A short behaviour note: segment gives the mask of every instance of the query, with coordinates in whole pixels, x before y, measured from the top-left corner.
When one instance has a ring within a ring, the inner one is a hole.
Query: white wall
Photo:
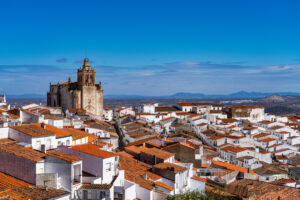
[[[136,184],[130,182],[125,180],[124,184],[125,196],[125,200],[131,200],[136,199],[137,195],[136,197]]]
[[[152,200],[153,192],[138,185],[136,185],[136,197],[143,200]]]
[[[27,144],[32,144],[31,136],[18,132],[18,131],[11,128],[9,130],[9,138],[15,140],[22,142],[29,143]]]
[[[71,146],[72,144],[72,136],[68,136],[64,137],[56,138],[57,147],[58,146]]]
[[[33,137],[32,138],[32,142],[31,140],[32,148],[37,150],[41,150],[41,145],[45,145],[46,149],[47,150],[57,148],[56,138],[55,135],[45,135],[47,136]]]
[[[44,123],[51,125],[58,128],[63,128],[63,119],[59,120],[48,119],[44,119]]]
[[[0,139],[8,138],[9,134],[9,128],[7,127],[5,128],[0,128]]]
[[[4,152],[0,152],[0,171],[7,174],[31,184],[35,184],[36,182],[36,172],[37,170],[36,165],[40,165],[42,166],[44,161],[43,160],[40,162],[36,162],[20,157]]]
[[[201,193],[205,191],[205,183],[203,182],[192,179],[190,179],[190,191],[198,192],[202,192]]]
[[[76,156],[82,158],[82,161],[83,171],[85,171],[98,177],[102,177],[103,176],[102,171],[103,173],[103,162],[102,158],[94,156],[77,151],[67,148],[69,147],[62,146],[60,148],[59,146],[59,151],[60,151],[67,154]]]

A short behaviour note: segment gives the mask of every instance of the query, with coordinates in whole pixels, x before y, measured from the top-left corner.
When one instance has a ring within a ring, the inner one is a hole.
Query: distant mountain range
[[[38,94],[22,94],[18,95],[10,94],[12,95],[8,94],[7,93],[6,98],[15,99],[29,99],[33,98],[31,99],[42,98],[46,98],[46,95]]]
[[[105,98],[116,98],[114,99],[121,98],[131,98],[129,99],[137,98],[141,99],[148,98],[211,98],[230,99],[234,99],[239,98],[243,99],[248,98],[262,98],[273,95],[286,96],[300,96],[300,93],[292,92],[273,92],[267,93],[257,92],[253,92],[239,91],[239,92],[228,94],[221,94],[209,95],[201,93],[186,93],[182,92],[171,95],[165,96],[153,96],[133,95],[105,95]],[[22,98],[26,99],[31,98],[46,98],[46,95],[38,94],[23,94],[21,95],[7,95],[7,98]]]
[[[228,94],[221,94],[209,95],[201,93],[186,93],[182,92],[167,96],[151,96],[131,95],[105,95],[105,98],[220,98],[224,99],[247,98],[262,98],[273,95],[286,96],[300,96],[300,93],[290,92],[277,92],[269,93],[255,92],[251,92],[239,91],[239,92]]]

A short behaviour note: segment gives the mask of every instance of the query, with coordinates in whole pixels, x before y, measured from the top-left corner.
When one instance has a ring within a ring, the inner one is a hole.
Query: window
[[[106,169],[107,173],[109,171],[111,171],[111,169],[112,163],[106,163]]]

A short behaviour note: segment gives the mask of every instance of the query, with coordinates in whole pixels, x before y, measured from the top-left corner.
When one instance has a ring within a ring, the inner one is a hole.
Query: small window
[[[108,171],[106,172],[111,171],[111,169],[112,163],[107,163],[106,166],[107,164],[106,171]]]

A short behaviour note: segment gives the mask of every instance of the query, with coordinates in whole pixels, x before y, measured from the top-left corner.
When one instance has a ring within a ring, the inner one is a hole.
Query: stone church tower
[[[50,89],[47,95],[47,106],[57,107],[57,106],[61,107],[64,111],[69,108],[83,108],[89,113],[96,115],[102,116],[103,112],[103,91],[102,87],[101,82],[99,84],[95,84],[95,70],[89,66],[89,62],[87,58],[85,58],[82,68],[78,69],[77,74],[77,82],[72,82],[70,77],[67,82],[55,85],[50,84]]]

